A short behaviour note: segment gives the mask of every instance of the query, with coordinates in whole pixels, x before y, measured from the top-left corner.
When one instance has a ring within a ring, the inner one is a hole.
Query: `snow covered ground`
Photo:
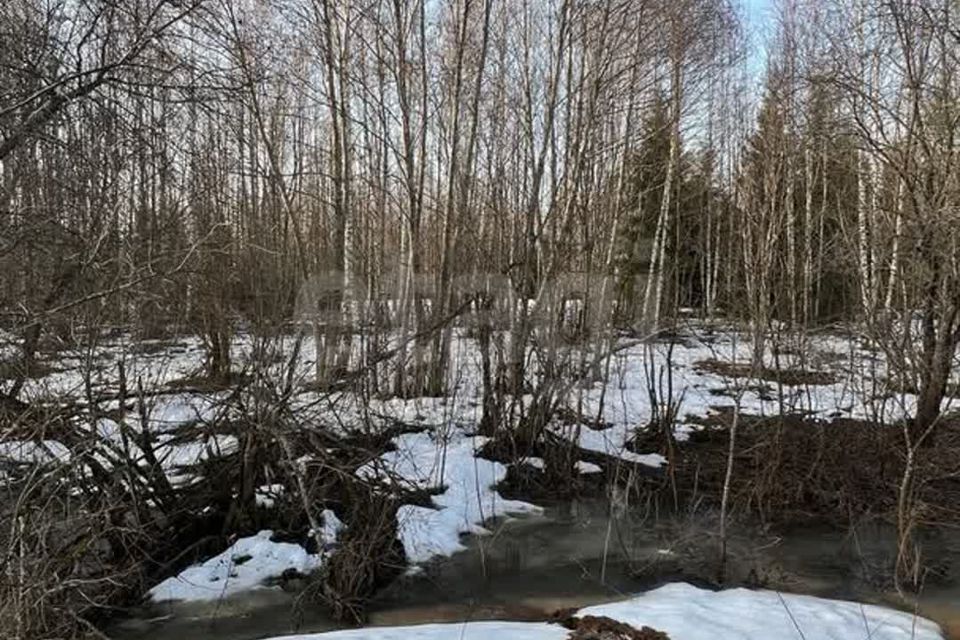
[[[541,509],[529,503],[501,498],[493,487],[505,477],[507,469],[502,464],[477,458],[474,452],[486,442],[486,438],[469,436],[455,432],[450,434],[448,442],[438,443],[427,433],[406,434],[396,439],[397,450],[387,453],[376,462],[360,470],[361,474],[399,476],[419,488],[445,488],[443,492],[433,498],[436,509],[410,505],[403,505],[398,512],[399,535],[410,563],[422,563],[436,556],[450,555],[465,548],[460,541],[460,534],[471,533],[482,535],[488,533],[480,524],[492,518],[510,514],[537,514]]]
[[[638,629],[645,626],[664,632],[673,640],[938,640],[943,638],[939,627],[931,621],[902,612],[870,605],[774,592],[741,589],[713,592],[681,583],[674,583],[620,602],[590,607],[577,612],[577,616],[604,616],[629,624]],[[560,626],[542,623],[497,622],[493,621],[361,629],[309,635],[284,636],[281,640],[486,640],[491,638],[518,640],[566,640],[569,632]]]
[[[198,565],[187,568],[178,575],[167,579],[155,586],[148,593],[155,602],[175,600],[191,601],[216,600],[241,591],[264,587],[264,581],[289,569],[305,575],[320,566],[320,556],[307,553],[300,545],[270,541],[273,531],[265,530],[253,536],[240,539],[228,549]]]
[[[565,640],[569,633],[561,627],[542,624],[515,622],[479,621],[460,624],[432,624],[403,627],[389,627],[367,628],[308,635],[283,636],[282,640],[479,640]]]
[[[178,575],[168,578],[151,589],[148,593],[153,601],[159,602],[175,600],[186,601],[217,600],[247,590],[265,588],[265,581],[292,569],[299,574],[308,574],[322,565],[323,553],[309,555],[301,545],[271,541],[273,531],[265,530],[253,536],[237,540],[230,548],[198,565],[187,568]],[[322,515],[324,523],[324,529],[321,536],[325,544],[332,544],[342,524],[331,511],[325,510]]]
[[[332,417],[324,422],[347,431],[377,417],[421,426],[424,431],[395,437],[396,449],[360,469],[362,475],[434,491],[434,509],[409,505],[400,508],[399,533],[411,563],[420,563],[462,550],[462,533],[484,534],[483,523],[495,517],[538,514],[536,505],[502,499],[493,487],[506,475],[506,466],[475,457],[484,440],[472,435],[481,416],[480,359],[472,340],[459,333],[452,343],[451,392],[446,398],[387,399],[359,398],[346,393],[321,394],[305,386],[292,403],[296,406],[328,407]],[[732,406],[739,394],[744,412],[771,414],[783,409],[821,416],[869,417],[882,411],[889,420],[910,411],[916,399],[905,392],[877,398],[877,384],[887,376],[883,360],[848,337],[827,334],[808,338],[803,358],[780,353],[779,365],[830,373],[830,384],[784,386],[781,397],[769,381],[766,390],[704,368],[703,361],[747,364],[752,348],[745,338],[716,325],[694,325],[673,351],[670,360],[675,398],[680,400],[680,416],[706,416],[719,407]],[[665,462],[658,453],[634,453],[625,445],[654,413],[648,391],[650,371],[659,381],[667,362],[667,344],[636,344],[619,349],[603,366],[609,371],[609,382],[572,385],[566,406],[588,419],[598,418],[609,427],[601,430],[558,423],[550,427],[559,436],[576,440],[581,447],[657,468]],[[200,342],[192,337],[172,343],[132,343],[122,338],[103,345],[94,354],[71,354],[51,364],[49,376],[30,381],[24,397],[29,400],[62,393],[82,397],[86,364],[94,363],[92,378],[96,390],[116,390],[118,363],[124,361],[129,381],[142,379],[147,387],[157,389],[198,373],[204,360]],[[158,457],[173,482],[191,482],[189,466],[205,458],[235,450],[237,443],[233,436],[201,433],[195,441],[185,441],[175,436],[182,427],[201,421],[214,422],[223,415],[222,393],[174,393],[157,397],[147,410],[148,426],[159,442]],[[181,575],[178,583],[203,585],[203,589],[183,589],[166,584],[154,597],[204,598],[206,593],[229,593],[253,587],[291,567],[306,571],[321,561],[256,536],[246,540],[244,549],[230,549]],[[69,460],[70,452],[57,442],[13,441],[0,446],[0,470],[4,461],[59,463]],[[92,427],[104,442],[120,442],[121,429],[142,429],[138,412],[128,412],[123,425],[105,418]],[[263,356],[263,347],[248,335],[237,336],[231,354],[238,367]],[[307,338],[297,362],[297,379],[309,383],[313,369],[314,344]],[[271,366],[281,367],[292,352],[293,338],[288,336],[272,347]],[[239,566],[230,560],[239,553],[254,558]],[[677,436],[682,439],[693,426],[681,425]],[[582,463],[581,472],[597,472],[596,466]],[[774,363],[772,351],[766,357],[768,366]]]
[[[851,338],[826,334],[809,337],[805,357],[781,353],[779,363],[783,370],[798,369],[829,374],[834,378],[829,384],[783,385],[781,400],[776,383],[720,375],[703,366],[703,362],[748,365],[751,357],[751,345],[747,340],[728,331],[699,336],[696,332],[675,346],[669,360],[673,381],[674,400],[680,403],[680,418],[704,417],[720,408],[734,406],[738,395],[743,413],[775,415],[782,411],[803,413],[822,418],[837,417],[868,419],[881,415],[892,421],[909,414],[915,406],[916,397],[909,393],[880,394],[887,374],[885,364],[874,352],[862,348]],[[653,413],[648,390],[651,369],[658,386],[664,386],[668,347],[658,343],[648,347],[637,345],[618,352],[611,357],[609,383],[576,388],[567,403],[588,418],[598,418],[611,426],[606,430],[579,429],[575,435],[581,447],[606,453],[653,466],[665,462],[659,456],[632,453],[624,449],[624,443],[632,437],[637,426],[648,424]],[[575,430],[559,425],[553,428],[559,433],[572,438]],[[689,426],[680,424],[676,435],[681,441],[688,435]],[[774,367],[774,357],[769,352],[764,360],[767,366]]]

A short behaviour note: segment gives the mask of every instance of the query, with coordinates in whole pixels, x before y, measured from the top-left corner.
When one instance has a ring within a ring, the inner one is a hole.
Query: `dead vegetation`
[[[664,472],[660,469],[623,459],[611,454],[585,449],[556,434],[546,431],[533,443],[519,443],[505,434],[489,441],[479,450],[478,457],[503,463],[508,467],[506,476],[497,486],[499,492],[506,498],[549,501],[577,496],[602,494],[608,484],[628,483],[655,487],[663,484]],[[594,464],[600,468],[600,473],[586,474],[580,473],[576,467],[579,462]],[[542,459],[544,463],[542,469],[527,462],[531,458]]]
[[[727,379],[747,379],[772,383],[785,386],[814,386],[835,384],[839,380],[833,372],[810,370],[799,368],[785,368],[757,367],[747,362],[734,362],[715,359],[701,360],[693,364],[697,371],[714,374]]]
[[[363,602],[401,570],[406,562],[397,537],[396,509],[402,502],[429,504],[429,497],[401,486],[359,480],[355,469],[384,453],[401,426],[392,425],[335,436],[338,430],[325,428],[314,411],[293,411],[282,392],[268,391],[261,380],[236,384],[228,395],[211,405],[211,414],[159,433],[151,425],[151,403],[156,399],[145,393],[117,399],[119,408],[103,414],[96,403],[62,403],[54,409],[18,401],[7,402],[0,423],[0,435],[15,439],[33,458],[3,465],[0,501],[0,541],[4,559],[0,564],[0,628],[14,638],[77,637],[95,636],[97,626],[122,608],[137,603],[150,586],[190,565],[222,552],[234,539],[270,528],[283,538],[316,549],[311,534],[321,509],[333,508],[347,525],[313,591],[338,617],[353,623],[363,620]],[[170,448],[214,441],[226,437],[237,444],[184,466],[168,468],[161,462]],[[282,487],[271,505],[257,503],[257,489],[266,485]],[[118,431],[107,435],[96,425],[109,414]],[[60,448],[68,452],[69,458],[59,458]]]
[[[731,497],[733,510],[758,517],[763,521],[827,521],[842,526],[859,517],[876,517],[893,520],[896,516],[898,482],[905,465],[902,429],[851,419],[823,420],[796,414],[768,417],[740,415],[740,423]],[[960,424],[943,425],[935,448],[927,450],[917,470],[917,516],[925,524],[934,526],[957,525],[960,518]],[[707,498],[718,495],[723,483],[727,443],[733,412],[731,408],[716,408],[708,418],[695,420],[704,428],[691,434],[691,439],[680,447],[677,475],[688,495]]]
[[[669,640],[669,636],[665,633],[653,629],[647,626],[638,629],[630,625],[605,616],[575,616],[573,611],[567,610],[554,613],[554,621],[572,632],[568,635],[568,640]]]
[[[405,551],[397,536],[397,509],[400,503],[395,499],[371,490],[360,483],[353,482],[354,491],[363,491],[363,495],[352,495],[346,503],[348,511],[345,521],[350,524],[338,535],[336,548],[325,565],[305,593],[328,607],[335,619],[351,624],[359,625],[366,622],[366,606],[371,596],[403,572],[406,565]]]

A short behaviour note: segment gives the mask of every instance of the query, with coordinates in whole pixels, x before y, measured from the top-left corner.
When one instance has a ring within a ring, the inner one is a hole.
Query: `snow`
[[[437,556],[451,555],[466,548],[459,537],[464,533],[485,534],[482,523],[492,518],[521,514],[538,514],[542,509],[529,503],[501,498],[493,487],[506,476],[506,467],[501,464],[476,458],[476,451],[487,442],[486,438],[465,436],[458,430],[451,430],[446,442],[438,442],[427,432],[401,435],[396,439],[397,451],[391,451],[357,471],[363,476],[402,483],[420,489],[446,489],[432,498],[436,508],[402,505],[397,514],[400,539],[411,563],[423,563]],[[307,574],[321,565],[323,558],[308,555],[299,545],[270,542],[270,531],[263,531],[255,536],[239,540],[226,551],[159,584],[149,592],[154,600],[210,600],[260,586],[266,578],[278,576],[290,567]],[[197,443],[193,445],[180,445],[176,452],[177,462],[183,463],[209,454],[209,446]],[[323,539],[331,546],[341,525],[331,511],[324,512]],[[261,487],[258,499],[263,505],[276,495],[276,487]],[[238,566],[235,559],[247,555],[254,557]],[[234,441],[227,440],[219,445],[235,445]]]
[[[940,629],[935,623],[910,614],[876,606],[807,596],[741,589],[713,592],[682,583],[673,583],[623,601],[581,609],[576,616],[606,616],[639,628],[647,626],[666,633],[672,640],[822,640],[942,640]],[[461,623],[361,629],[309,635],[284,636],[282,640],[446,640],[498,638],[522,640],[562,640],[568,638],[568,631],[562,627],[543,623],[491,622],[467,622]]]
[[[173,484],[186,484],[195,480],[195,476],[186,468],[205,460],[218,457],[236,451],[239,445],[235,436],[229,435],[214,435],[196,440],[183,442],[172,442],[168,440],[156,448],[156,456]]]
[[[281,484],[269,484],[267,485],[262,485],[256,489],[255,496],[255,501],[257,505],[266,508],[272,508],[278,499],[282,497],[285,492],[285,487]]]
[[[657,468],[666,463],[666,459],[658,453],[638,454],[625,448],[625,443],[633,434],[634,424],[621,423],[621,428],[614,427],[600,431],[582,427],[577,441],[581,448],[606,454],[627,461]]]
[[[530,466],[539,470],[545,470],[546,464],[543,458],[537,457],[525,457],[522,463]]]
[[[769,640],[804,638],[808,640],[850,640],[858,638],[877,640],[936,640],[942,637],[938,626],[931,621],[887,608],[850,602],[760,590],[735,589],[716,592],[697,588],[682,582],[668,585],[626,601],[590,607],[581,611],[579,615],[607,616],[637,627],[648,626],[667,633],[672,640]]]
[[[300,545],[270,541],[273,531],[265,530],[253,536],[240,539],[224,552],[198,565],[184,570],[179,575],[165,580],[151,589],[148,594],[154,601],[183,600],[195,601],[214,600],[245,590],[261,587],[266,579],[281,575],[285,570],[294,569],[301,573],[309,573],[319,566],[319,556],[308,554]]]
[[[881,414],[889,423],[911,413],[916,403],[916,396],[907,392],[883,393],[882,383],[887,377],[887,366],[876,353],[861,347],[850,336],[827,334],[806,336],[802,357],[782,352],[775,358],[769,345],[764,355],[765,367],[827,372],[835,377],[835,382],[819,385],[783,385],[782,406],[776,383],[723,376],[703,368],[700,363],[711,360],[727,363],[748,364],[752,356],[752,343],[729,327],[707,323],[695,323],[687,327],[689,335],[674,346],[668,360],[669,345],[662,343],[624,345],[610,357],[608,381],[595,383],[575,389],[567,400],[568,408],[577,410],[587,419],[607,423],[609,428],[598,430],[581,425],[552,425],[551,430],[559,436],[576,442],[580,447],[652,467],[662,466],[667,461],[657,453],[634,453],[626,447],[638,428],[647,425],[654,414],[649,392],[651,370],[661,395],[665,395],[664,373],[669,367],[673,380],[673,400],[679,403],[680,424],[675,425],[675,438],[683,442],[696,427],[682,422],[688,417],[707,417],[719,409],[733,407],[739,393],[742,412],[760,415],[776,415],[781,411],[806,413],[815,418],[825,419],[836,415],[869,420]],[[766,394],[757,389],[758,384],[770,389]]]
[[[323,544],[324,551],[328,550],[334,546],[339,532],[347,525],[340,521],[332,510],[323,510],[321,528],[319,539]],[[312,537],[317,533],[312,528],[309,533]]]
[[[68,462],[71,457],[70,451],[62,444],[55,440],[32,441],[18,440],[0,442],[0,462],[6,461],[25,464],[64,463]]]
[[[589,474],[602,473],[602,468],[596,464],[579,460],[577,460],[575,466],[576,471],[581,474]],[[542,458],[536,457],[527,457],[522,460],[522,463],[543,471],[546,467],[546,463]]]
[[[582,474],[589,474],[602,473],[602,468],[599,466],[593,463],[582,461],[577,461],[576,466],[577,471]]]
[[[325,554],[308,554],[302,546],[296,544],[271,541],[273,531],[263,530],[253,536],[239,539],[224,552],[200,564],[187,568],[178,575],[167,579],[152,588],[147,594],[155,602],[176,600],[181,601],[199,601],[216,600],[247,590],[265,588],[265,580],[279,576],[291,568],[302,574],[308,574],[320,567],[325,559]],[[333,544],[338,530],[342,525],[330,511],[324,511],[324,530],[322,534],[325,548]]]
[[[568,631],[561,627],[554,625],[511,622],[496,622],[479,621],[459,624],[432,624],[403,627],[385,627],[356,629],[309,635],[284,636],[281,640],[474,640],[565,640],[568,636]]]
[[[178,394],[157,399],[151,406],[148,418],[151,430],[164,432],[174,430],[186,424],[198,421],[212,421],[218,413],[217,404],[219,397],[214,395],[206,396],[199,396],[183,394]]]
[[[399,535],[410,563],[421,563],[440,555],[450,555],[465,548],[459,539],[462,533],[486,533],[480,524],[489,519],[510,514],[538,514],[542,509],[529,503],[501,498],[493,487],[505,477],[507,469],[503,464],[476,458],[476,450],[484,445],[488,439],[451,433],[449,443],[436,442],[428,433],[405,434],[396,439],[397,450],[386,453],[377,461],[361,469],[360,474],[370,476],[400,477],[417,488],[426,489],[445,487],[445,492],[432,497],[437,509],[408,505],[401,506],[398,512]]]
[[[344,393],[324,394],[306,390],[291,399],[294,410],[311,406],[324,407],[323,423],[337,429],[377,428],[393,421],[419,425],[424,431],[393,438],[397,448],[358,470],[362,476],[434,492],[431,508],[406,504],[399,510],[399,534],[411,564],[462,551],[463,533],[485,534],[484,522],[514,514],[537,514],[541,509],[529,503],[502,499],[493,488],[506,474],[504,465],[475,458],[485,439],[472,436],[481,415],[479,359],[475,343],[459,331],[451,344],[451,392],[446,398],[378,399]],[[878,408],[877,381],[888,377],[884,360],[848,336],[826,334],[804,338],[808,361],[780,353],[777,360],[781,366],[830,371],[837,381],[828,385],[783,387],[783,403],[745,385],[757,382],[723,377],[698,365],[705,360],[742,363],[750,361],[752,344],[728,327],[704,322],[687,327],[689,336],[673,348],[669,362],[681,420],[689,416],[704,417],[735,402],[730,391],[740,391],[743,412],[767,415],[784,411],[804,411],[822,419],[835,414],[866,419],[883,409],[889,421],[912,410],[915,396],[898,392]],[[667,365],[667,344],[620,345],[609,361],[609,381],[574,386],[565,403],[589,419],[610,425],[598,430],[584,425],[552,424],[550,430],[588,450],[656,468],[667,462],[658,452],[631,452],[626,445],[654,414],[648,389],[650,370],[657,379]],[[89,360],[81,352],[60,354],[50,375],[29,381],[24,393],[26,400],[64,392],[82,399],[85,363],[93,362],[92,381],[96,390],[115,391],[120,361],[124,363],[128,380],[143,380],[145,389],[158,389],[196,373],[202,364],[202,344],[196,337],[152,345],[125,338],[103,344]],[[157,444],[156,455],[174,484],[196,481],[190,466],[202,460],[237,450],[236,437],[181,429],[194,422],[216,422],[225,416],[221,394],[174,393],[155,398],[147,408],[148,423]],[[252,566],[232,564],[233,548],[195,568],[196,572],[173,580],[200,585],[196,593],[231,593],[263,582]],[[0,445],[0,462],[67,462],[71,454],[60,442],[11,441]],[[135,435],[142,427],[138,410],[123,417],[124,425],[105,418],[90,427],[107,449],[128,446],[132,457],[143,462],[135,438],[121,438],[122,427]],[[246,539],[268,563],[263,573],[282,571],[287,562],[309,562],[303,549],[270,548],[273,543],[256,536]],[[231,355],[240,367],[255,357],[255,338],[241,333],[231,347]],[[309,380],[317,350],[310,337],[303,343],[297,370],[298,379]],[[294,339],[287,336],[275,345],[277,368],[285,363]],[[269,506],[279,497],[275,487],[263,487],[257,494],[258,505]],[[577,472],[586,474],[602,472],[596,464],[578,460]],[[674,434],[683,441],[695,427],[679,423]],[[542,459],[529,458],[520,462],[543,468]],[[763,355],[767,365],[775,364],[771,348]],[[531,397],[523,397],[519,404],[528,405]]]

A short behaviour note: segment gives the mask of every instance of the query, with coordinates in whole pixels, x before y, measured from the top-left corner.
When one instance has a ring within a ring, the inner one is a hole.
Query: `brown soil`
[[[501,463],[509,467],[506,476],[496,487],[503,497],[539,501],[569,498],[573,496],[599,495],[603,493],[605,484],[619,477],[632,477],[634,483],[660,485],[664,473],[660,469],[624,460],[605,453],[584,449],[554,434],[546,432],[540,440],[533,444],[520,445],[509,437],[498,437],[490,440],[479,451],[479,457]],[[581,474],[574,469],[577,461],[594,464],[601,468],[601,473]],[[522,462],[531,457],[543,458],[546,464],[546,469],[536,468]]]
[[[787,386],[813,386],[833,384],[837,382],[836,376],[830,372],[793,368],[781,369],[763,368],[757,371],[748,363],[737,363],[712,359],[695,362],[693,367],[700,372],[715,374],[727,378],[749,378]]]
[[[555,613],[555,621],[571,631],[568,637],[569,640],[669,640],[669,635],[646,626],[640,629],[605,616],[590,616],[574,617],[571,612],[563,611]]]
[[[902,430],[896,426],[883,426],[868,422],[843,418],[825,421],[798,414],[770,417],[740,414],[732,492],[733,507],[747,510],[766,520],[788,520],[813,517],[842,524],[852,517],[866,515],[892,516],[895,511],[899,482],[903,473],[905,459]],[[917,457],[917,497],[921,523],[933,525],[960,524],[960,425],[945,423],[937,433],[936,446],[923,449]],[[732,408],[718,408],[707,418],[695,419],[705,428],[692,434],[689,442],[680,444],[676,470],[677,481],[691,496],[720,496],[726,466]]]

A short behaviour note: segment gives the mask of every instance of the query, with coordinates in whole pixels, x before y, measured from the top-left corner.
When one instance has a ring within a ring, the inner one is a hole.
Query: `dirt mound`
[[[605,616],[588,616],[577,617],[568,612],[557,612],[555,621],[562,626],[571,630],[567,640],[669,640],[669,635],[646,626],[640,629]]]

